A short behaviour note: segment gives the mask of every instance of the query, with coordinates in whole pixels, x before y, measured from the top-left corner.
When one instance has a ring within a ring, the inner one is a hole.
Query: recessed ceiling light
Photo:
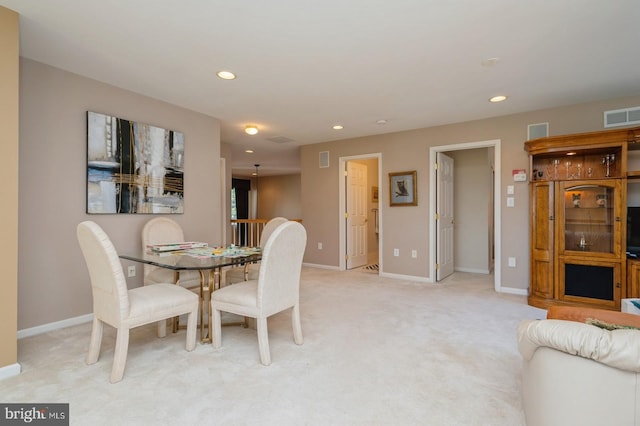
[[[255,125],[249,125],[245,126],[245,132],[250,135],[254,135],[258,133],[258,127]]]
[[[335,130],[342,130],[344,127],[341,125],[334,125],[332,128]]]
[[[379,119],[381,120],[377,120],[376,123],[380,125],[382,125],[387,124],[387,120],[385,119]]]
[[[254,153],[254,150],[248,149],[244,151],[246,152],[244,153],[250,153],[248,154]]]
[[[233,72],[222,70],[217,72],[217,76],[222,79],[227,80],[232,80],[236,78],[236,76]]]
[[[506,100],[507,98],[507,96],[503,95],[497,95],[499,96],[495,96],[489,99],[490,102],[495,103],[501,102]]]

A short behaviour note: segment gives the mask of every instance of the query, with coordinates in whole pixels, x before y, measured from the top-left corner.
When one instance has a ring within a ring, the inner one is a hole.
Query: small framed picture
[[[406,172],[389,173],[390,206],[417,206],[417,171],[408,171]]]
[[[378,186],[374,186],[370,189],[372,189],[371,198],[371,202],[374,203],[378,203],[379,201],[379,191]]]

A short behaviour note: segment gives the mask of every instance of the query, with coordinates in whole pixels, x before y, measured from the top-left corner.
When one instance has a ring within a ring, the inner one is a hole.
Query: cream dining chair
[[[144,251],[148,245],[181,242],[186,241],[184,235],[181,225],[172,219],[165,217],[157,217],[147,221],[142,230],[142,246]],[[199,294],[201,278],[199,271],[191,270],[176,271],[147,264],[143,264],[144,285],[149,285],[159,283],[174,283],[186,288]],[[161,336],[166,328],[166,321],[162,321],[158,323],[158,335]],[[179,328],[180,318],[173,318],[173,331],[176,332]]]
[[[186,350],[191,351],[195,348],[198,305],[198,296],[190,291],[170,283],[160,283],[128,290],[121,263],[115,248],[107,235],[100,226],[91,221],[84,221],[77,226],[77,237],[89,272],[92,289],[94,317],[88,354],[86,360],[87,364],[95,364],[99,358],[103,329],[105,323],[117,329],[117,333],[110,382],[115,383],[123,378],[129,342],[129,329],[181,315],[187,314]]]
[[[253,280],[257,279],[260,265],[259,263],[251,263],[243,266],[232,268],[225,271],[225,276],[224,280],[225,284],[229,284],[249,280]],[[265,225],[260,235],[259,248],[264,249],[267,241],[275,229],[282,224],[287,222],[289,219],[282,217],[275,217],[268,221]]]
[[[269,365],[271,361],[268,339],[267,318],[275,314],[290,308],[293,331],[294,342],[299,345],[303,343],[303,339],[300,318],[299,291],[302,262],[306,245],[306,231],[299,222],[289,221],[277,227],[265,245],[257,279],[234,284],[213,292],[211,304],[213,316],[214,337],[213,346],[218,349],[222,345],[221,326],[221,311],[223,311],[256,319],[256,324],[261,364]]]
[[[175,221],[169,218],[163,217],[158,217],[150,220],[144,225],[142,232],[142,246],[144,250],[149,244],[162,244],[185,241],[184,233],[182,227]],[[152,265],[144,264],[143,267],[145,285],[170,282],[176,283],[174,275],[174,271],[164,268],[158,267]],[[179,277],[178,284],[183,287],[192,289],[197,287],[199,290],[200,276],[198,271],[187,270],[179,272]]]

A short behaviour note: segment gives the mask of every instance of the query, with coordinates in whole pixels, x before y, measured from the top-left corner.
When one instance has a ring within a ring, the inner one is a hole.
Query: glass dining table
[[[259,248],[243,248],[225,249],[221,254],[214,254],[214,247],[204,247],[196,249],[181,251],[157,253],[150,251],[145,251],[141,254],[119,254],[120,258],[135,262],[146,264],[174,271],[174,282],[179,285],[179,271],[194,270],[199,272],[200,277],[199,298],[200,302],[199,309],[199,317],[200,339],[201,343],[212,343],[212,314],[210,306],[210,300],[212,292],[220,288],[222,271],[226,267],[245,267],[250,264],[261,260],[262,254]],[[205,311],[207,312],[206,335],[205,334]],[[220,251],[216,249],[216,253]]]

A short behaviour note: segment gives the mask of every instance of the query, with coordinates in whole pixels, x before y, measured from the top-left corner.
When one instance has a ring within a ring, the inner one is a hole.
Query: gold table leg
[[[199,305],[200,323],[200,337],[201,343],[211,343],[211,328],[209,323],[209,326],[208,334],[205,338],[204,333],[204,311],[206,303],[205,298],[204,284],[205,278],[205,271],[199,269],[200,277]]]

